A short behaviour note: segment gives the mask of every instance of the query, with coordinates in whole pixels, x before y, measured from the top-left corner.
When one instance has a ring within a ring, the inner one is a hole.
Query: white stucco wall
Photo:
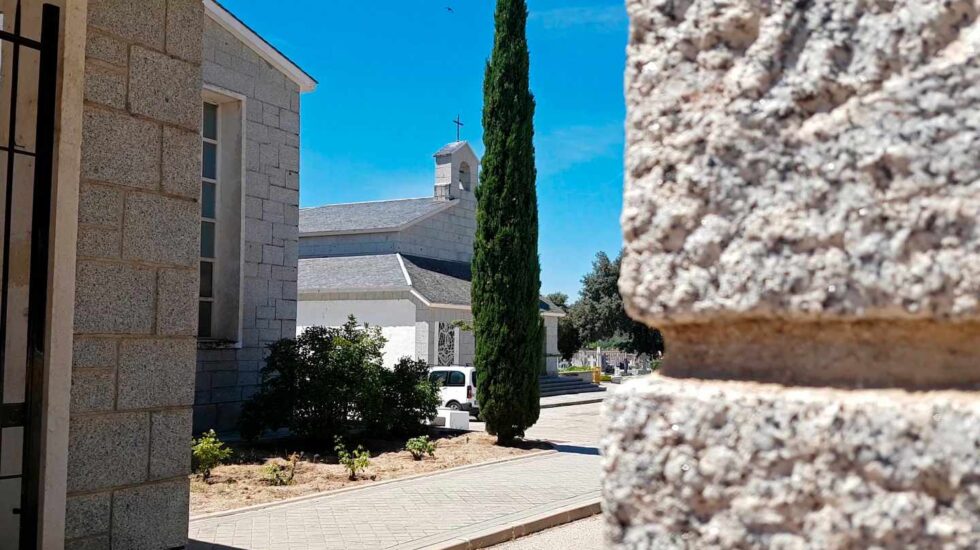
[[[410,300],[343,300],[317,301],[300,299],[297,308],[297,335],[310,326],[319,326],[336,327],[343,325],[352,313],[360,323],[367,323],[372,326],[380,326],[387,342],[384,348],[384,365],[391,368],[402,356],[416,357],[416,307]]]

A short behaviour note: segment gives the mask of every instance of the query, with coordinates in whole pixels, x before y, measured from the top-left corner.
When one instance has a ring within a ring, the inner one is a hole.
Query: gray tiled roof
[[[299,292],[360,290],[371,291],[405,290],[407,286],[397,254],[299,259]],[[412,287],[431,303],[467,306],[471,304],[471,269],[469,263],[440,260],[416,256],[401,255],[411,281]],[[561,312],[560,308],[541,298],[538,305],[542,312]]]
[[[381,255],[300,259],[298,270],[299,292],[305,292],[358,289],[363,290],[393,290],[404,289],[408,286],[396,254]]]
[[[438,201],[432,197],[329,205],[318,207],[299,209],[299,234],[310,233],[344,231],[375,231],[394,230],[436,212],[451,203],[444,201]]]
[[[403,256],[405,267],[411,279],[413,287],[430,301],[434,303],[458,305],[470,305],[471,272],[469,263],[446,261],[414,256]]]
[[[437,151],[434,155],[436,157],[447,155],[449,155],[463,147],[468,142],[464,141],[458,141],[456,142],[452,142],[444,146]]]

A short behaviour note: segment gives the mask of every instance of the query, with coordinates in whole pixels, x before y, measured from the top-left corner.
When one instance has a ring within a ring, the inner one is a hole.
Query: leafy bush
[[[603,374],[602,376],[601,374],[601,381],[604,382],[611,382],[612,380],[612,376],[607,374]]]
[[[412,456],[414,460],[419,461],[423,459],[425,455],[433,457],[438,443],[430,441],[428,436],[420,436],[408,440],[406,444],[406,449]]]
[[[285,339],[270,345],[270,353],[262,372],[261,390],[244,406],[240,426],[242,436],[254,440],[264,431],[285,427],[298,436],[329,441],[333,436],[347,433],[356,427],[362,427],[380,435],[409,435],[419,432],[427,419],[433,418],[439,401],[438,388],[427,379],[428,369],[426,362],[403,358],[391,371],[383,366],[383,348],[385,341],[378,327],[360,326],[352,315],[345,325],[338,328],[310,327],[295,339]]]
[[[225,447],[225,444],[219,440],[213,428],[196,440],[192,440],[192,454],[195,464],[195,472],[199,474],[205,480],[209,480],[212,469],[216,467],[231,456],[232,450]]]
[[[426,429],[425,421],[433,419],[441,402],[440,392],[437,384],[428,380],[428,362],[403,357],[391,370],[382,368],[379,378],[379,399],[376,407],[363,407],[361,416],[366,426],[371,432],[397,436],[417,435]]]
[[[352,453],[348,451],[341,438],[338,435],[335,439],[335,449],[338,458],[338,462],[348,470],[349,474],[349,478],[352,482],[357,479],[357,474],[370,466],[370,454],[360,444]]]
[[[299,459],[299,455],[294,453],[289,456],[288,464],[284,464],[277,460],[272,461],[265,465],[264,469],[267,480],[274,486],[287,486],[293,483]]]

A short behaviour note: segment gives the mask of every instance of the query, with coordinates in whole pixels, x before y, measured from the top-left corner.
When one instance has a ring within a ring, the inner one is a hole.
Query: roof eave
[[[390,233],[402,231],[448,209],[458,203],[457,199],[446,201],[438,208],[434,209],[430,212],[397,226],[391,226],[380,228],[373,228],[349,230],[342,229],[338,230],[319,231],[299,232],[299,237],[308,237],[331,236],[381,233]]]
[[[318,83],[315,79],[268,42],[215,0],[203,0],[206,14],[223,28],[241,41],[258,55],[297,85],[301,93],[311,92],[316,89]]]

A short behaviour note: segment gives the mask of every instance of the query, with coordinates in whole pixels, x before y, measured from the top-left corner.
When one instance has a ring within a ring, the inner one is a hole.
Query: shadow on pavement
[[[186,546],[186,550],[245,550],[242,548],[204,542],[191,539]]]
[[[558,452],[563,453],[580,454],[587,455],[600,456],[600,452],[597,447],[593,447],[573,445],[564,445],[555,443],[554,447]]]

